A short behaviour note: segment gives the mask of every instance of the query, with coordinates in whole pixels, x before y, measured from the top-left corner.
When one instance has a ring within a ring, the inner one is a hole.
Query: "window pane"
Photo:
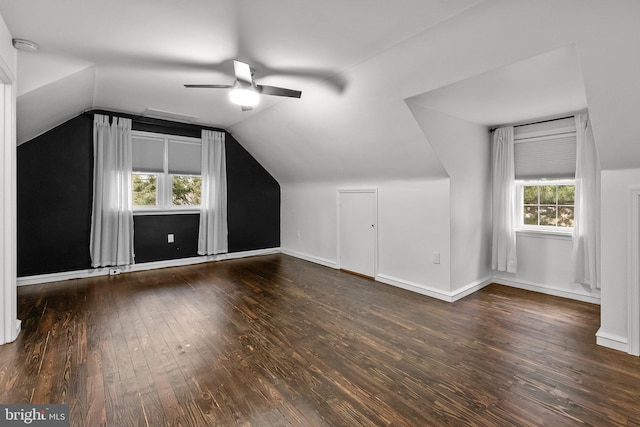
[[[153,174],[133,173],[132,176],[133,198],[133,206],[156,206],[157,200],[157,175]]]
[[[548,225],[555,226],[557,222],[557,210],[556,206],[540,206],[540,220],[539,225]]]
[[[538,225],[538,210],[537,206],[525,206],[524,208],[523,221],[525,225]]]
[[[536,186],[524,186],[524,204],[538,204],[538,187]]]
[[[201,198],[201,183],[202,181],[200,176],[188,175],[174,175],[172,179],[172,204],[175,206],[199,206]]]
[[[546,185],[544,186],[540,186],[540,204],[556,204],[556,185]]]
[[[173,140],[169,140],[168,172],[171,174],[182,175],[199,175],[201,172],[201,154],[202,146],[199,144]]]
[[[574,207],[563,206],[559,208],[558,219],[558,226],[563,227],[573,227],[574,219]]]
[[[558,205],[574,205],[575,197],[575,185],[559,185],[558,188]]]
[[[134,171],[143,172],[158,172],[162,173],[164,170],[164,139],[160,138],[134,136],[132,139],[132,165]]]

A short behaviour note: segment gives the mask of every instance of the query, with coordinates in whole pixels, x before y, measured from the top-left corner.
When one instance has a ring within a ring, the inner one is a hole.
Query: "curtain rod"
[[[513,126],[514,128],[529,125],[543,123],[559,120],[570,118],[576,116],[577,114],[584,113],[588,112],[587,108],[582,110],[579,110],[572,113],[565,113],[556,117],[552,117],[535,121],[529,122],[520,122],[513,124],[509,124],[492,127],[489,130],[490,133],[501,127]]]
[[[82,114],[87,115],[101,114],[110,115],[115,115],[130,119],[138,124],[161,125],[168,126],[179,129],[191,130],[198,129],[203,129],[222,132],[229,133],[226,129],[190,123],[170,121],[170,120],[154,118],[123,112],[99,109],[90,109],[83,112]]]

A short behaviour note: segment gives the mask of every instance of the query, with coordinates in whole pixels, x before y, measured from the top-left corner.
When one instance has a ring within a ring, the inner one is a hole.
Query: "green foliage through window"
[[[157,205],[157,174],[132,173],[133,195],[133,206],[138,206],[151,207]]]
[[[566,184],[534,184],[530,185],[525,183],[523,186],[523,224],[529,226],[573,227],[574,219],[575,191],[575,186]]]
[[[202,180],[200,176],[188,175],[174,175],[172,178],[172,204],[175,206],[199,206],[201,198],[201,186]]]

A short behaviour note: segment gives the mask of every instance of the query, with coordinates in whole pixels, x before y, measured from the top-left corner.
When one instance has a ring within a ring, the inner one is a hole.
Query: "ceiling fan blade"
[[[234,86],[232,85],[216,85],[196,84],[185,84],[184,86],[187,88],[231,88]]]
[[[278,87],[270,86],[257,85],[256,87],[261,94],[279,96],[289,97],[296,98],[300,98],[302,93],[301,91],[283,88]]]
[[[242,112],[251,111],[253,108],[250,106],[241,106],[241,110]]]
[[[245,83],[252,86],[252,74],[251,69],[249,65],[245,63],[240,61],[234,60],[234,67],[235,75],[238,81]]]

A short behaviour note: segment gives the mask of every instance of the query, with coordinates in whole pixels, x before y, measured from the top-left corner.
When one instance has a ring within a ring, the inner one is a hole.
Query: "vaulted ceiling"
[[[194,122],[228,129],[279,181],[362,180],[442,176],[446,173],[407,105],[409,101],[487,126],[559,114],[589,107],[604,168],[640,167],[640,135],[633,125],[635,113],[640,112],[640,57],[638,53],[640,2],[629,0],[396,0],[327,0],[193,0],[185,3],[172,0],[113,0],[108,3],[82,0],[0,0],[0,12],[14,38],[30,39],[41,46],[37,53],[18,52],[18,143],[24,142],[90,108],[100,108],[142,115],[147,108],[192,116]],[[303,90],[301,100],[263,96],[259,107],[245,113],[228,101],[226,89],[184,89],[183,83],[233,83],[233,59],[245,60],[255,68],[254,78],[260,83]]]

